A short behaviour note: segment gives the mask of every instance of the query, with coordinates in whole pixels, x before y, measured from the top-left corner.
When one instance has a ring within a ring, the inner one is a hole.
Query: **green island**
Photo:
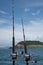
[[[26,47],[30,48],[34,48],[39,47],[37,48],[42,47],[43,47],[43,42],[37,41],[24,41],[26,42],[23,41],[19,42],[16,46],[16,47],[21,48],[23,48],[25,43]]]

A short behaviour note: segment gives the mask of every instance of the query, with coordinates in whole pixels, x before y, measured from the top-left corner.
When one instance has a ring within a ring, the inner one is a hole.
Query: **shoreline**
[[[27,45],[29,46],[25,46],[28,48],[43,48],[43,45]],[[16,45],[17,48],[24,48],[24,46],[19,44],[20,45]]]
[[[43,48],[43,45],[27,45],[29,46],[25,46],[28,48]],[[24,45],[19,44],[14,47],[16,48],[24,48]],[[9,47],[9,49],[12,49],[12,47]]]
[[[43,46],[41,45],[30,45],[25,47],[29,48],[43,48]],[[24,48],[24,46],[15,46],[15,48]],[[12,47],[9,47],[9,49],[12,49]]]

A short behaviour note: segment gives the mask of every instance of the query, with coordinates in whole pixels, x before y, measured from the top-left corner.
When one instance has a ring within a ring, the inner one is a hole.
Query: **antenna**
[[[27,51],[25,39],[24,27],[23,23],[23,19],[21,19],[22,25],[23,34],[24,42],[24,48],[25,52],[24,57],[25,57],[26,65],[28,65],[28,61],[31,59],[31,55],[27,53]]]
[[[14,0],[12,0],[12,25],[13,23],[12,27],[13,31],[12,29],[13,33],[12,42],[12,55],[11,53],[12,59],[12,63],[13,61],[12,65],[15,65],[15,58],[16,60],[18,55],[16,51],[15,53],[15,41],[14,30]]]

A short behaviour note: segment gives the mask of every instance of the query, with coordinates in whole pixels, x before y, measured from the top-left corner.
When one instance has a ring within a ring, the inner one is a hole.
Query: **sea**
[[[30,65],[43,65],[43,48],[27,48],[27,52],[32,55],[32,59],[28,62],[29,64]],[[0,65],[12,65],[12,57],[11,56],[12,50],[8,48],[0,48]],[[16,48],[17,53],[18,51],[18,56],[16,60],[15,61],[15,65],[26,65],[26,63],[24,59],[24,55],[21,54],[22,50],[23,51],[25,50],[22,48]],[[37,60],[37,63],[34,62]]]

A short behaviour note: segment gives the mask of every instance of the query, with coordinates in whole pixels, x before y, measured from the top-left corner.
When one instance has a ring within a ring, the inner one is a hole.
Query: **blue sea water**
[[[29,65],[43,65],[43,48],[29,48],[27,49],[28,53],[31,53],[32,54],[32,58],[29,62]],[[12,60],[11,56],[12,50],[8,48],[0,48],[0,65],[12,65]],[[24,49],[18,49],[17,47],[16,51],[20,54],[19,55],[16,61],[15,60],[15,65],[26,65],[26,62],[24,60],[24,56],[19,53],[22,51],[24,51]],[[35,60],[37,60],[37,63],[34,63]]]

